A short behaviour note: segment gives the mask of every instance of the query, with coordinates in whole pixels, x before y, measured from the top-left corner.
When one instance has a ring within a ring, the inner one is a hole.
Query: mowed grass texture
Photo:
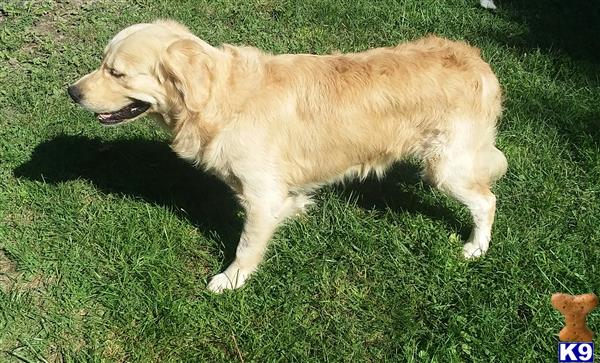
[[[555,362],[558,333],[564,320],[548,301],[553,292],[600,294],[600,150],[599,9],[592,1],[497,0],[498,10],[494,13],[479,8],[477,0],[335,1],[219,0],[215,1],[0,1],[0,362],[258,362],[387,361],[410,362]],[[397,165],[384,180],[322,189],[308,215],[286,223],[275,236],[263,266],[242,290],[218,296],[205,291],[206,281],[231,259],[243,221],[242,211],[223,184],[177,159],[168,146],[168,136],[148,119],[118,128],[105,128],[67,98],[66,86],[99,64],[104,45],[121,27],[161,17],[178,19],[211,44],[227,43],[253,45],[271,52],[329,53],[392,45],[430,33],[463,40],[481,48],[505,89],[505,112],[499,127],[498,144],[509,160],[509,173],[497,184],[498,210],[490,251],[482,260],[464,261],[459,253],[472,225],[466,209],[420,181],[418,164]],[[587,317],[590,328],[600,335],[600,311]]]

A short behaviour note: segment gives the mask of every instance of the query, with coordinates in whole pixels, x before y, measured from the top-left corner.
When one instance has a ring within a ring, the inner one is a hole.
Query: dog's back
[[[466,122],[470,138],[464,141],[472,153],[496,154],[490,151],[494,144],[495,126],[501,111],[501,91],[497,80],[490,68],[479,56],[479,50],[461,42],[455,42],[431,36],[426,38],[394,47],[374,49],[360,53],[321,56],[309,55],[252,55],[263,59],[256,62],[262,67],[250,76],[260,80],[254,82],[261,86],[249,95],[245,104],[251,106],[250,118],[263,122],[272,142],[279,143],[278,148],[282,153],[286,180],[291,186],[318,185],[350,175],[364,177],[370,172],[381,174],[393,162],[409,155],[417,156],[426,162],[435,163],[456,138]],[[487,174],[503,174],[496,171]]]

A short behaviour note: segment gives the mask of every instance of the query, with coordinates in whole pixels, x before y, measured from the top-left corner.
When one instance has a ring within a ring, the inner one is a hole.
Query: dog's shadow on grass
[[[14,170],[15,177],[55,184],[80,179],[89,181],[103,192],[121,194],[167,207],[179,216],[187,219],[204,234],[216,233],[223,244],[226,263],[233,258],[243,221],[238,213],[241,209],[228,187],[216,178],[195,168],[175,155],[166,142],[137,139],[126,139],[115,141],[104,141],[81,136],[60,136],[37,145],[29,160]],[[418,168],[409,164],[402,164],[392,170],[389,176],[381,181],[370,179],[362,183],[354,183],[334,187],[341,197],[356,198],[357,206],[370,210],[388,210],[423,214],[443,221],[463,236],[467,233],[452,212],[440,206],[433,206],[425,202],[416,194],[398,189],[398,183],[418,183]]]
[[[366,210],[384,213],[388,211],[395,213],[406,213],[425,216],[444,223],[449,229],[459,234],[464,241],[468,238],[470,231],[470,225],[461,221],[455,213],[439,203],[429,201],[433,188],[423,182],[421,176],[421,167],[413,163],[405,162],[397,164],[389,170],[384,178],[380,180],[374,176],[369,176],[365,181],[352,181],[344,185],[335,184],[334,190],[342,197],[352,202],[356,202],[357,206]]]
[[[231,259],[242,227],[242,219],[237,216],[239,205],[227,186],[211,175],[202,172],[176,156],[165,142],[136,139],[128,139],[109,141],[81,136],[60,136],[37,145],[28,161],[14,169],[15,177],[55,184],[80,179],[88,181],[104,193],[113,193],[141,199],[168,208],[180,217],[186,218],[204,234],[217,234],[224,247],[225,259]]]

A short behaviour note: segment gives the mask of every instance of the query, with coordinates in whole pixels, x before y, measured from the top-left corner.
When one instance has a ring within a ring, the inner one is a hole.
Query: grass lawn
[[[64,362],[79,361],[135,362],[254,361],[551,362],[556,360],[557,338],[563,319],[548,303],[552,292],[600,293],[600,9],[593,1],[497,0],[498,12],[482,10],[476,0],[360,0],[341,2],[320,0],[112,1],[93,0],[33,1],[9,0],[0,3],[0,362]],[[483,259],[463,261],[460,248],[471,227],[467,210],[419,180],[417,164],[399,165],[383,180],[322,189],[308,215],[285,224],[275,236],[264,265],[242,290],[218,296],[204,290],[209,277],[220,271],[234,250],[244,217],[225,185],[177,159],[168,146],[168,136],[148,119],[119,128],[104,128],[67,98],[66,86],[99,64],[104,45],[121,27],[159,17],[177,18],[211,44],[229,43],[254,45],[271,52],[331,53],[391,45],[430,33],[465,40],[481,48],[505,89],[505,112],[499,128],[498,144],[509,160],[509,173],[495,186],[499,207],[490,251]],[[600,335],[599,309],[588,317],[589,326]]]

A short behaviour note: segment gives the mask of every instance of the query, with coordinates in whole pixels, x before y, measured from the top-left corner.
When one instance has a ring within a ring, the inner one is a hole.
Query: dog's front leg
[[[207,286],[209,290],[219,293],[226,289],[233,289],[241,287],[249,276],[254,272],[262,260],[269,241],[278,225],[290,214],[289,209],[293,207],[290,198],[281,197],[271,194],[261,194],[261,196],[244,196],[244,201],[246,213],[246,219],[244,227],[236,252],[235,260],[229,265],[225,271],[213,277]]]

